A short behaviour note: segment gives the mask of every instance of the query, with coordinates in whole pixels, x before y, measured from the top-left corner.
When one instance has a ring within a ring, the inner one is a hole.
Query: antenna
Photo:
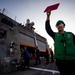
[[[17,17],[18,16],[15,16],[15,22]]]
[[[1,14],[1,10],[0,8],[0,12]]]
[[[5,9],[5,8],[3,8],[2,12],[4,15]]]

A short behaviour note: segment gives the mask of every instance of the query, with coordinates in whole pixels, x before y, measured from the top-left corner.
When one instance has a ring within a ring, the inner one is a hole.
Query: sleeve
[[[45,28],[47,32],[53,39],[54,41],[55,36],[55,32],[52,31],[54,30],[52,30],[48,19],[45,23]]]

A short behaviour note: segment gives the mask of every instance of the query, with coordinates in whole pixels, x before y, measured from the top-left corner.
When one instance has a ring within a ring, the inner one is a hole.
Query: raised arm
[[[51,11],[47,12],[47,18],[45,24],[45,28],[48,34],[54,39],[55,38],[55,34],[51,28],[50,23],[50,18],[51,12],[49,12]]]

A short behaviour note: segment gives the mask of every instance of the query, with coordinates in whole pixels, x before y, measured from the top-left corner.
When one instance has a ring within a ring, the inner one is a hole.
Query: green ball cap
[[[56,26],[61,25],[59,24],[64,24],[65,27],[65,23],[61,20],[58,20],[56,24]]]

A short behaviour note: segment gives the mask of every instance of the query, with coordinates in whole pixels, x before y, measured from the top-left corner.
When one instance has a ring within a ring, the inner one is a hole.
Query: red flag
[[[53,11],[51,10],[56,10],[58,7],[60,3],[56,3],[58,4],[51,5],[47,7],[44,11],[44,12]]]

